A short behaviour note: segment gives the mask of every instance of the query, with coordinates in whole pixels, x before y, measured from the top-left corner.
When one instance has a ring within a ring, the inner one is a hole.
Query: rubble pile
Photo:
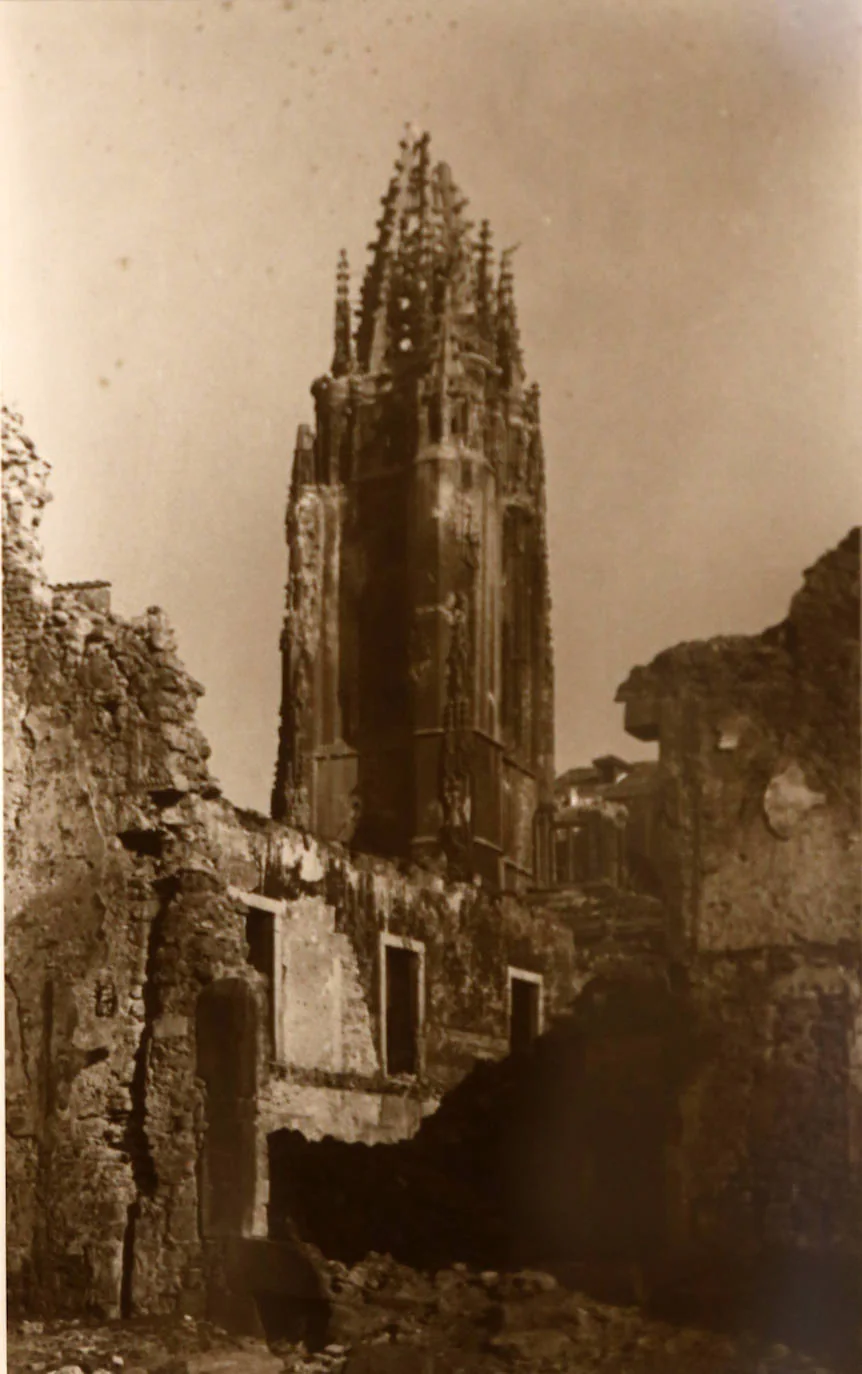
[[[38,539],[49,474],[15,416],[4,414],[3,556],[7,1233],[10,1309],[15,1315],[133,1319],[127,1326],[21,1325],[11,1333],[11,1368],[46,1374],[152,1370],[170,1374],[538,1369],[637,1374],[789,1374],[818,1367],[767,1337],[830,1356],[858,1374],[862,1290],[860,1130],[862,1027],[859,889],[858,530],[809,570],[786,621],[761,635],[679,646],[634,672],[620,690],[630,733],[660,743],[656,840],[662,900],[599,888],[527,901],[398,867],[238,810],[222,799],[194,713],[202,689],[183,668],[165,615],[156,607],[131,622],[112,614],[107,583],[47,584]],[[409,951],[409,1073],[389,1059],[388,959],[392,950]],[[509,1057],[512,973],[543,986],[535,1045]],[[220,1299],[244,1303],[272,1340],[241,1343],[183,1313],[229,1321]],[[322,1284],[315,1332],[294,1280],[312,1246]],[[740,1342],[686,1327],[685,1322],[762,1333]],[[635,1299],[672,1326],[620,1305]],[[252,1264],[281,1254],[285,1274]],[[304,1314],[295,1333],[284,1316],[291,1303]],[[281,1304],[281,1329],[263,1300]]]
[[[135,1322],[98,1327],[70,1324],[25,1323],[10,1334],[9,1367],[13,1374],[103,1374],[316,1374],[500,1374],[504,1371],[557,1371],[568,1374],[830,1374],[831,1368],[787,1347],[646,1319],[638,1308],[610,1306],[563,1287],[551,1273],[529,1270],[510,1273],[472,1270],[460,1263],[429,1276],[397,1263],[389,1257],[372,1254],[353,1266],[322,1261],[332,1309],[325,1345],[313,1352],[298,1344],[233,1339],[206,1322]]]

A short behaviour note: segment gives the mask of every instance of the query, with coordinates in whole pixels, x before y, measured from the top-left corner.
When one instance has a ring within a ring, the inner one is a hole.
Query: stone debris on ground
[[[8,1367],[10,1374],[236,1374],[501,1374],[506,1371],[557,1371],[561,1374],[845,1374],[811,1355],[749,1337],[685,1327],[649,1318],[639,1308],[612,1306],[561,1286],[553,1275],[539,1271],[479,1272],[458,1264],[429,1275],[373,1254],[350,1267],[337,1262],[323,1262],[331,1311],[326,1343],[313,1351],[301,1342],[234,1337],[208,1322],[191,1319],[143,1319],[99,1325],[74,1322],[23,1321],[9,1328]]]

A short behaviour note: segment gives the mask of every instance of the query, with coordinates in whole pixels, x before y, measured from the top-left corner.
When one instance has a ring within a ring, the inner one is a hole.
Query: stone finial
[[[349,265],[346,251],[342,249],[338,259],[334,333],[334,351],[331,370],[334,377],[344,376],[351,371],[353,361],[352,316],[349,289]]]
[[[409,127],[401,141],[395,171],[384,199],[376,240],[368,246],[373,255],[363,283],[356,341],[356,364],[360,371],[372,373],[388,367],[404,354],[414,354],[438,341],[444,304],[448,298],[459,320],[472,320],[476,315],[476,246],[471,235],[472,226],[465,213],[467,203],[456,186],[447,163],[430,163],[430,136]],[[489,273],[485,271],[484,288],[488,296],[488,343],[493,337],[493,308],[490,303]]]
[[[481,222],[477,252],[476,278],[477,321],[482,336],[490,339],[492,335],[493,296],[492,235],[490,224],[486,218]]]
[[[515,244],[501,253],[497,299],[497,361],[502,371],[505,384],[510,386],[518,373],[522,373],[522,356],[518,323],[514,295],[514,275],[512,269],[512,258],[519,245]]]

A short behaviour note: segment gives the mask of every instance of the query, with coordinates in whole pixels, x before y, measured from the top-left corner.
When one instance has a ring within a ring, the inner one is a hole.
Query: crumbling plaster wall
[[[576,955],[569,925],[561,914],[506,897],[490,898],[478,884],[449,884],[438,876],[413,869],[402,872],[384,861],[355,855],[246,813],[239,816],[225,802],[211,803],[205,808],[210,848],[219,854],[222,874],[231,885],[282,904],[279,941],[286,980],[278,998],[283,1007],[282,1044],[261,1094],[261,1131],[295,1122],[312,1139],[331,1133],[347,1140],[392,1141],[413,1133],[444,1092],[467,1073],[477,1058],[500,1058],[508,1052],[508,969],[513,967],[542,975],[547,1018],[566,1009],[577,986]],[[420,1071],[412,1078],[386,1077],[381,1057],[381,940],[388,936],[412,941],[424,951],[425,1012],[420,1033]]]
[[[506,968],[510,964],[546,973],[548,1009],[567,1002],[572,940],[564,922],[510,901],[492,902],[475,886],[454,886],[349,855],[225,803],[207,767],[208,748],[193,719],[201,689],[181,666],[165,616],[156,607],[129,623],[112,614],[105,585],[47,586],[37,535],[49,474],[13,416],[4,414],[4,703],[8,1269],[12,1303],[57,1311],[118,1313],[200,1307],[204,1290],[202,1223],[208,1214],[207,1087],[199,1072],[196,1020],[203,990],[245,984],[258,1011],[254,1101],[241,1104],[237,1119],[252,1113],[256,1138],[254,1200],[243,1226],[258,1235],[266,1231],[266,1134],[279,1125],[352,1139],[398,1139],[413,1132],[444,1090],[480,1056],[506,1053]],[[285,935],[329,977],[339,965],[338,1026],[329,1000],[321,1063],[309,1063],[318,1007],[308,996],[294,1021],[299,1062],[274,1063],[267,1033],[271,989],[247,960],[245,891],[283,903]],[[427,1006],[422,1073],[412,1080],[385,1080],[379,1062],[379,945],[386,930],[424,942]]]
[[[784,623],[762,634],[680,645],[659,655],[648,667],[635,669],[619,691],[628,726],[659,739],[660,759],[658,848],[666,893],[674,917],[678,949],[700,951],[859,939],[859,530],[855,530],[807,572]]]
[[[203,1105],[189,1042],[199,989],[229,968],[256,978],[244,965],[242,918],[207,853],[194,808],[212,787],[206,764],[208,749],[192,718],[201,689],[180,665],[165,617],[155,608],[130,624],[109,613],[104,588],[49,588],[44,580],[34,522],[45,500],[46,469],[24,437],[16,417],[4,416],[4,710],[8,1269],[13,1300],[78,1311],[94,1307],[113,1315],[133,1301],[145,1309],[169,1306],[200,1281],[195,1271],[199,1246],[195,1173]]]
[[[676,1132],[668,1147],[674,1245],[682,1252],[724,1258],[727,1274],[768,1254],[807,1256],[813,1265],[838,1262],[862,1290],[862,1104],[859,1075],[862,954],[859,870],[859,530],[855,530],[807,572],[784,623],[760,635],[682,645],[633,673],[618,693],[635,733],[656,735],[660,742],[658,843],[659,865],[669,906],[672,950],[689,1006],[698,1061],[681,1096]]]

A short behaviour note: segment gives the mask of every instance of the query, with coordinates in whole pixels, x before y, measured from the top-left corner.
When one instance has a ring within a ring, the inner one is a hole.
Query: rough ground
[[[311,1353],[301,1344],[233,1339],[216,1326],[187,1317],[181,1320],[146,1319],[108,1324],[23,1322],[9,1330],[8,1369],[42,1374],[232,1374],[326,1374],[500,1374],[504,1371],[559,1371],[563,1374],[823,1374],[832,1367],[782,1346],[649,1320],[636,1308],[613,1307],[560,1287],[551,1275],[526,1270],[516,1274],[476,1273],[458,1265],[429,1277],[374,1254],[351,1268],[331,1263],[327,1265],[332,1312],[326,1349]]]

